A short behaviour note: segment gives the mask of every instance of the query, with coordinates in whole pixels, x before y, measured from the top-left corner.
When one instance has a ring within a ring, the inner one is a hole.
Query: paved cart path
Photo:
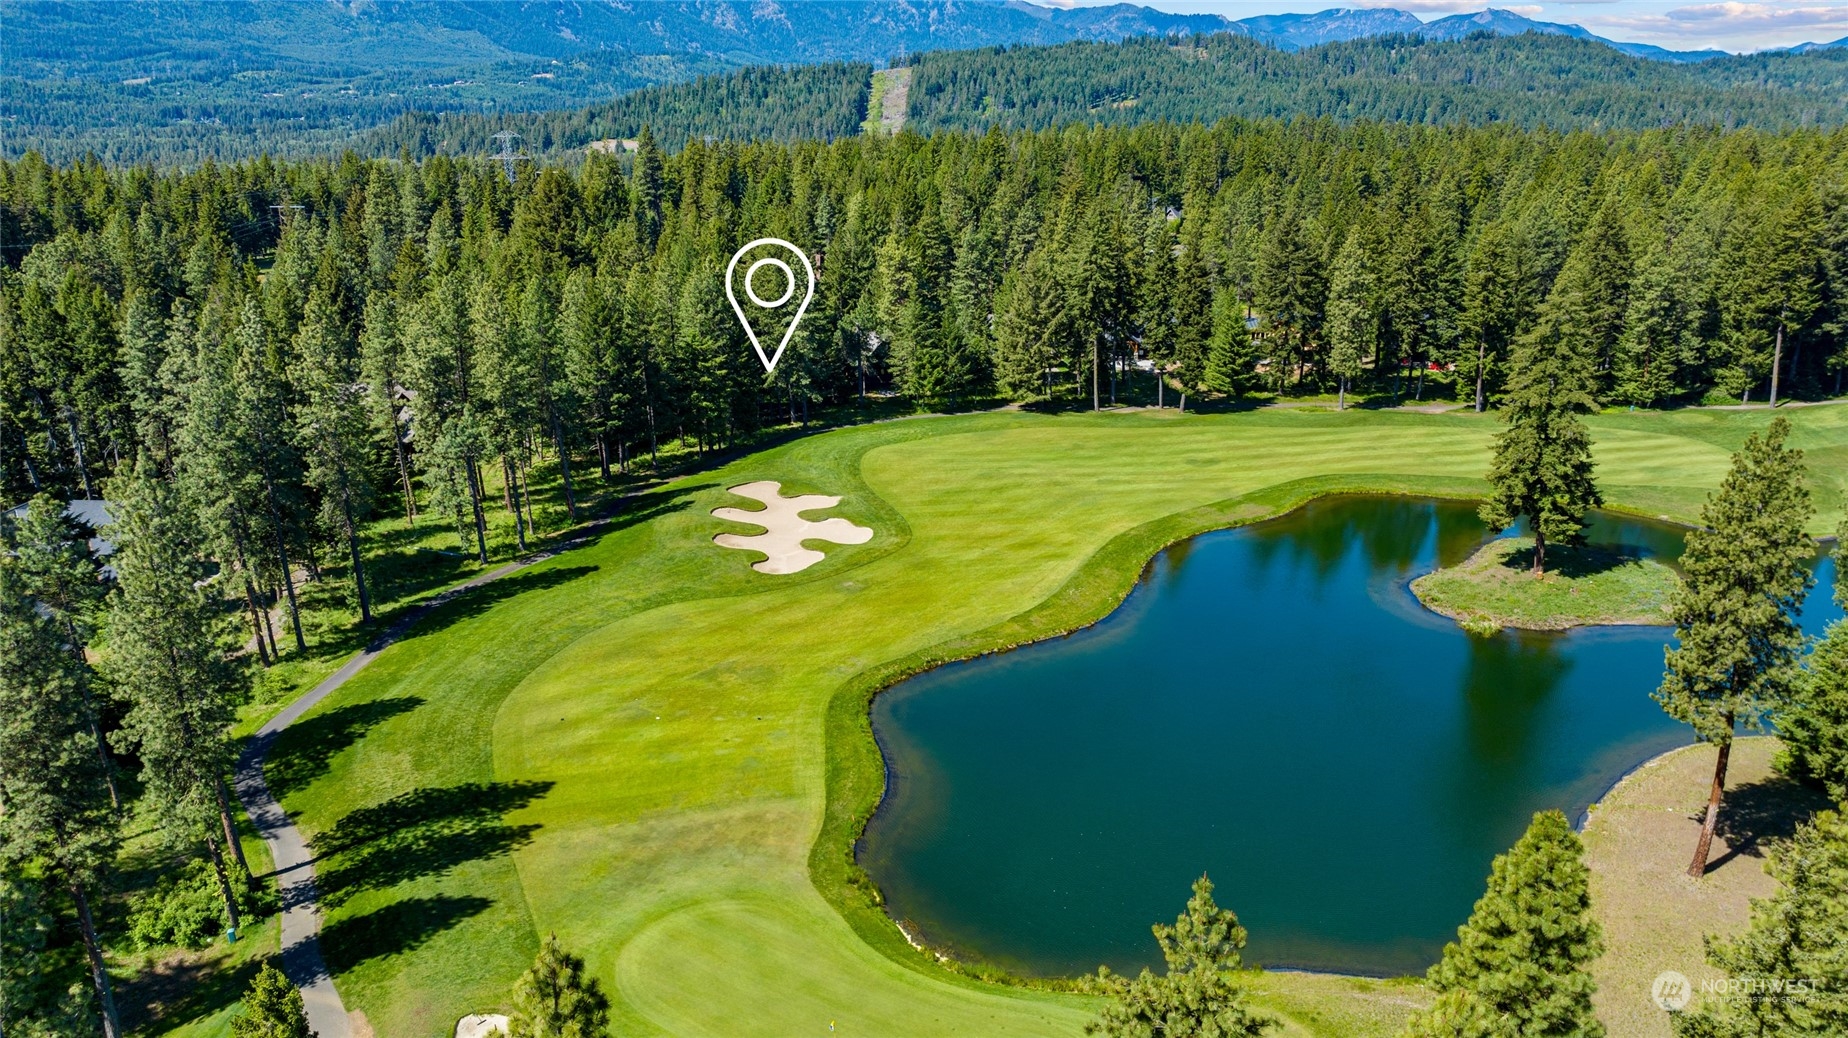
[[[403,638],[420,620],[445,603],[469,591],[581,545],[608,525],[609,518],[587,524],[576,537],[534,555],[500,566],[441,593],[406,613],[330,676],[291,703],[259,729],[246,744],[235,765],[235,786],[240,801],[271,854],[279,883],[283,913],[281,921],[282,971],[301,991],[309,1025],[320,1038],[353,1038],[348,1014],[317,944],[322,919],[316,898],[312,849],[269,791],[263,774],[265,760],[278,735],[364,668],[386,648]]]

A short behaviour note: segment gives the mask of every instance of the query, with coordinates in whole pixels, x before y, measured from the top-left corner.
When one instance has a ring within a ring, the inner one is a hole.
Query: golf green
[[[810,436],[640,495],[600,539],[445,606],[285,734],[271,757],[271,786],[323,852],[324,951],[346,1001],[384,1037],[448,1034],[461,1014],[498,1009],[548,931],[582,954],[614,998],[618,1034],[783,1035],[1076,1035],[1094,1008],[1085,998],[979,984],[911,951],[855,879],[849,845],[883,785],[865,706],[874,690],[933,664],[1066,631],[1108,613],[1157,549],[1187,535],[1269,516],[1325,492],[1365,489],[1456,496],[1479,492],[1494,420],[1483,416],[1280,411],[1186,416],[1172,411],[1091,415],[992,414],[901,421]],[[1618,415],[1595,420],[1601,483],[1614,506],[1687,519],[1719,480],[1730,451],[1769,416],[1751,411]],[[820,545],[827,559],[794,576],[754,573],[750,553],[715,547],[713,507],[745,505],[725,488],[757,480],[779,480],[785,492],[842,495],[834,514],[876,531],[865,545]],[[1848,460],[1848,407],[1791,410],[1818,485],[1819,533],[1839,515]],[[1345,985],[1296,1018],[1291,1034],[1354,1034],[1338,1002],[1367,992]],[[1287,978],[1266,979],[1266,999],[1296,1007]]]

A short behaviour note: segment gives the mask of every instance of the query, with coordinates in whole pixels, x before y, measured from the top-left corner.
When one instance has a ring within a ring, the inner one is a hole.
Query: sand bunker
[[[874,531],[841,518],[831,518],[816,522],[805,521],[798,513],[839,506],[840,497],[810,494],[786,499],[780,493],[780,482],[758,481],[730,488],[731,493],[763,502],[766,507],[759,512],[727,507],[715,509],[711,514],[718,518],[763,527],[766,533],[750,536],[725,533],[714,536],[714,542],[723,547],[754,550],[766,554],[768,559],[752,564],[755,570],[769,574],[786,574],[798,572],[824,559],[825,553],[802,547],[803,540],[819,540],[842,544],[861,544],[871,539]]]

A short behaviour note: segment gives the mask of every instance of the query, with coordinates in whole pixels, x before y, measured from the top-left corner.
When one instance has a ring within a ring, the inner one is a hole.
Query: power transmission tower
[[[511,130],[503,130],[492,137],[500,143],[500,152],[493,157],[502,162],[507,179],[512,184],[516,179],[516,165],[518,160],[531,157],[523,153],[516,153],[513,149],[513,142],[522,138]]]
[[[268,208],[277,212],[280,226],[286,227],[289,218],[294,212],[304,210],[306,206],[299,204],[272,204]]]

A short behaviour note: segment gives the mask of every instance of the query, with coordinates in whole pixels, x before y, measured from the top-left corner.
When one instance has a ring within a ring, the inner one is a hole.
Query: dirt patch
[[[1770,765],[1779,743],[1769,736],[1738,739],[1733,750],[1722,821],[1706,876],[1697,883],[1684,874],[1697,838],[1716,753],[1710,745],[1686,747],[1654,759],[1624,779],[1593,809],[1584,834],[1594,910],[1604,929],[1608,949],[1592,969],[1599,985],[1594,1002],[1611,1035],[1626,1038],[1673,1038],[1668,1016],[1651,1000],[1651,986],[1658,973],[1674,969],[1698,983],[1721,975],[1706,964],[1702,939],[1707,934],[1730,936],[1743,931],[1750,919],[1750,900],[1771,896],[1777,884],[1764,868],[1766,849],[1793,831],[1797,823],[1828,804],[1822,796],[1774,773]]]

